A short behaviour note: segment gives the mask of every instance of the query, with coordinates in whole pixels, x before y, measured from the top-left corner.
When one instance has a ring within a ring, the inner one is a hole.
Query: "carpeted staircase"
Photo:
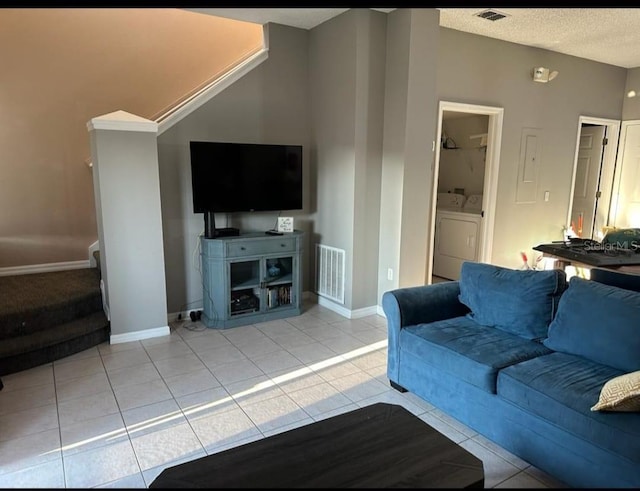
[[[51,362],[97,345],[109,339],[110,326],[103,310],[100,282],[99,256],[97,255],[98,267],[72,270],[0,277],[0,375],[6,375]]]

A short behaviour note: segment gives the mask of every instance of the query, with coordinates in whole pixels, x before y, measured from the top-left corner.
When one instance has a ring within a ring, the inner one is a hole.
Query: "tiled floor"
[[[386,375],[386,320],[377,315],[351,321],[319,305],[308,303],[302,316],[224,330],[206,329],[200,323],[176,322],[170,336],[115,345],[103,344],[54,363],[3,377],[5,387],[0,393],[0,488],[87,488],[91,487],[146,488],[164,468],[370,404],[383,401],[402,405],[483,460],[485,471],[485,486],[500,488],[560,487],[564,486],[408,392],[402,394],[390,388]]]

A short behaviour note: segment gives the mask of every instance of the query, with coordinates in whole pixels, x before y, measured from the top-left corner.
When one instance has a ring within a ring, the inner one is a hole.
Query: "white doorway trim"
[[[593,124],[607,127],[606,137],[609,141],[605,147],[602,165],[600,181],[605,183],[607,199],[606,205],[608,208],[606,225],[609,225],[612,220],[612,197],[614,186],[614,182],[617,152],[621,125],[621,121],[609,119],[585,116],[579,116],[576,141],[574,160],[569,198],[567,219],[566,224],[567,230],[571,225],[571,218],[575,188],[575,182],[577,171],[581,132],[583,124]]]
[[[446,101],[440,101],[439,107],[432,185],[432,196],[431,211],[429,223],[429,247],[427,260],[426,283],[431,284],[432,278],[436,213],[437,189],[438,184],[443,115],[444,111],[450,111],[489,116],[483,196],[483,216],[481,228],[478,261],[487,263],[491,261],[492,252],[493,236],[495,221],[495,214],[502,131],[504,108],[469,104]]]

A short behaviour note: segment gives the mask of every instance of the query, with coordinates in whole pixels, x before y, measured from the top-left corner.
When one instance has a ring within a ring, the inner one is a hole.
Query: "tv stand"
[[[213,240],[201,237],[201,250],[203,293],[203,312],[201,320],[208,328],[223,329],[295,316],[302,314],[302,254],[303,232],[295,231],[283,236],[270,236],[260,232],[244,233],[237,237],[226,237]]]
[[[239,229],[231,227],[223,228],[215,228],[215,219],[214,212],[209,211],[204,213],[205,229],[205,238],[209,239],[213,239],[222,237],[239,236],[240,234]]]

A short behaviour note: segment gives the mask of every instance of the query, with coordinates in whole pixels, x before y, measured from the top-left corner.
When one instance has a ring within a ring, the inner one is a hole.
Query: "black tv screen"
[[[194,213],[298,210],[302,208],[302,145],[253,144],[239,143],[190,141],[190,150]]]

